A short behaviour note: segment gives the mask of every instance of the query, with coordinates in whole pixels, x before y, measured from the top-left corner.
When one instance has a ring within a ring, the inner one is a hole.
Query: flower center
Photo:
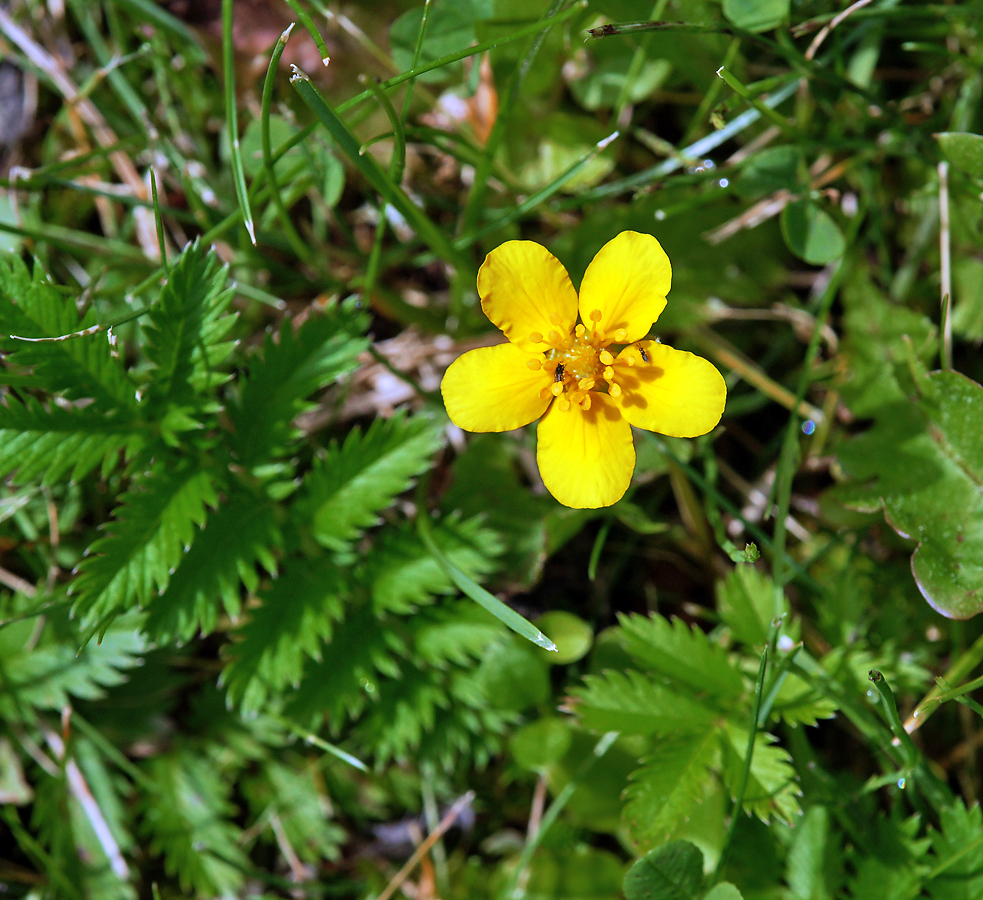
[[[590,314],[591,330],[584,324],[578,324],[572,334],[563,335],[557,330],[552,330],[545,336],[535,332],[528,336],[533,343],[547,342],[550,346],[543,359],[533,359],[528,362],[531,369],[542,369],[553,374],[553,383],[541,391],[541,398],[546,399],[551,395],[557,398],[561,408],[565,412],[575,403],[585,411],[591,408],[591,392],[600,392],[605,386],[610,397],[619,397],[623,390],[617,382],[618,368],[634,366],[635,360],[630,356],[618,361],[606,347],[611,342],[623,342],[627,335],[623,328],[608,337],[598,329],[597,324],[601,318],[601,311],[595,310]],[[550,321],[555,325],[560,326],[559,316],[553,315]]]

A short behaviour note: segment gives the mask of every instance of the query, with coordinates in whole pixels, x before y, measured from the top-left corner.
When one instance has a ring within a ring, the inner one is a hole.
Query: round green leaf
[[[754,32],[761,32],[774,28],[779,25],[788,17],[790,8],[790,0],[723,0],[723,14],[737,27]]]
[[[728,882],[720,882],[704,896],[703,900],[743,900],[742,895],[736,886]]]
[[[765,149],[754,155],[741,172],[735,183],[735,190],[742,197],[753,197],[774,192],[781,189],[794,190],[799,187],[799,169],[802,158],[801,148],[794,146],[780,146]]]
[[[825,265],[843,255],[845,248],[845,241],[839,226],[819,205],[810,200],[798,200],[787,205],[781,214],[781,228],[784,239],[791,252],[806,262],[813,265]]]
[[[946,158],[952,165],[959,169],[977,177],[983,178],[983,136],[964,132],[943,132],[935,135]]]
[[[557,652],[542,651],[543,658],[552,664],[568,664],[580,659],[587,654],[593,644],[593,631],[590,625],[575,615],[564,611],[552,611],[541,616],[536,622],[537,627],[556,644]]]
[[[509,743],[515,761],[526,770],[538,771],[557,762],[567,753],[572,741],[570,726],[566,721],[555,717],[547,717],[532,722],[523,727],[512,736]]]
[[[703,877],[703,855],[696,846],[686,841],[673,841],[652,851],[632,865],[624,879],[623,890],[627,900],[695,900],[700,896]]]

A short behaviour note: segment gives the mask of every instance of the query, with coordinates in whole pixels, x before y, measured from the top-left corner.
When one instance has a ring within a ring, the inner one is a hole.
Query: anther
[[[608,366],[604,369],[603,373],[604,379],[610,382],[614,379],[615,375],[613,367]]]
[[[578,385],[580,390],[587,391],[591,390],[595,385],[596,381],[592,378],[588,378],[580,381]]]
[[[540,343],[543,341],[543,337],[541,333],[537,332],[529,333],[528,340],[533,343]]]
[[[614,358],[612,354],[607,350],[602,350],[599,354],[599,358],[602,364],[606,366],[610,366],[614,363]]]
[[[615,342],[621,343],[625,342],[627,337],[627,333],[626,329],[622,328],[615,331],[614,338]]]
[[[586,411],[590,410],[591,406],[591,397],[588,393],[581,402],[580,405],[582,410]]]
[[[586,333],[586,327],[582,324],[578,324],[575,329],[575,333],[577,337],[582,339]]]
[[[561,342],[562,338],[559,332],[555,330],[552,330],[548,333],[547,338],[550,343],[555,345]]]
[[[563,393],[564,387],[563,382],[555,382],[548,388],[554,397],[559,397]]]
[[[634,367],[635,363],[635,358],[630,355],[624,358],[629,368],[630,367]]]
[[[558,314],[554,312],[549,315],[549,319],[551,323],[557,326],[561,326],[562,322]]]
[[[571,401],[579,404],[586,395],[586,393],[578,390],[571,393],[570,396]]]
[[[571,404],[570,400],[565,397],[559,401],[559,405],[562,412],[568,412],[571,408]]]
[[[602,314],[599,309],[595,309],[589,314],[589,318],[594,322],[598,322],[602,318]]]
[[[535,371],[541,369],[542,365],[542,361],[535,359],[531,359],[527,361],[527,367],[531,370]]]
[[[542,400],[546,400],[552,397],[553,395],[550,387],[546,387],[541,390],[539,395]]]
[[[612,383],[609,387],[609,392],[610,396],[617,398],[622,395],[622,388],[617,383]]]

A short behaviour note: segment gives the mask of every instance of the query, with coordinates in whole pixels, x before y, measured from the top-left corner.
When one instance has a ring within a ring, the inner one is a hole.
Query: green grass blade
[[[321,56],[322,65],[327,66],[330,62],[330,56],[325,42],[312,18],[297,0],[285,0],[298,17],[304,27],[308,32],[315,43]]]
[[[256,245],[255,229],[242,161],[238,125],[235,82],[235,67],[233,33],[233,0],[222,0],[222,52],[226,116],[234,184],[244,223],[252,244]]]

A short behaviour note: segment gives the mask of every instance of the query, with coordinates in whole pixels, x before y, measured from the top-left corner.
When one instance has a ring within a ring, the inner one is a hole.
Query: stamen
[[[546,387],[540,391],[539,395],[541,400],[546,400],[553,396],[552,392],[550,387]]]
[[[591,390],[595,385],[595,379],[591,378],[587,378],[580,381],[578,385],[580,390],[587,391]]]
[[[614,338],[615,342],[621,343],[625,342],[627,337],[627,333],[626,329],[622,328],[615,331]]]
[[[621,397],[622,393],[622,388],[617,383],[612,383],[609,387],[609,395],[615,398]]]
[[[586,327],[582,324],[578,324],[575,328],[575,333],[577,337],[582,339],[586,333]]]
[[[559,406],[562,412],[568,412],[571,408],[571,404],[570,400],[565,397],[559,401]]]
[[[562,324],[562,321],[558,314],[554,312],[549,315],[549,319],[552,324],[559,326]]]
[[[599,358],[602,364],[606,366],[610,366],[614,363],[614,358],[612,354],[607,350],[602,350],[599,354]]]
[[[547,336],[548,342],[554,345],[560,344],[562,340],[562,337],[559,332],[555,330],[551,330]]]
[[[569,395],[572,402],[579,404],[586,395],[586,393],[578,390],[573,392]]]
[[[604,378],[609,382],[612,382],[615,376],[614,369],[610,366],[608,366],[604,369],[603,374]]]
[[[589,314],[589,318],[594,322],[598,322],[602,318],[602,314],[599,309],[595,309]]]
[[[562,382],[556,382],[549,386],[549,390],[554,397],[559,397],[563,392],[564,386]]]
[[[635,363],[635,358],[630,355],[624,358],[629,368],[630,367],[634,367]]]
[[[529,333],[528,340],[533,343],[541,343],[543,340],[543,335],[538,332]]]
[[[588,393],[580,403],[581,408],[585,411],[589,411],[591,407],[591,395]]]
[[[527,367],[531,370],[535,371],[542,368],[542,361],[535,359],[531,359],[527,361]]]

